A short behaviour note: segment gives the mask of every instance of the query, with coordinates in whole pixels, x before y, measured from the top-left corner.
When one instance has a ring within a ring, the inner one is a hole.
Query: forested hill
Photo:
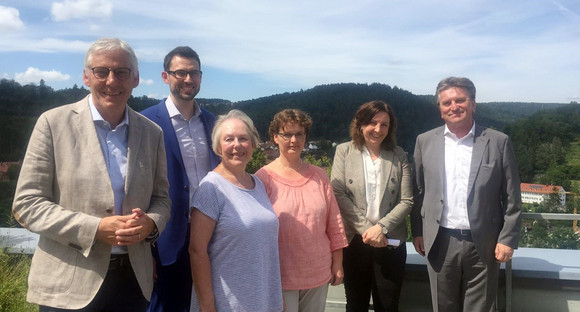
[[[349,125],[358,107],[365,102],[377,99],[385,101],[392,106],[399,122],[398,133],[398,144],[412,154],[415,139],[418,134],[442,124],[433,96],[415,95],[403,89],[383,84],[366,84],[344,83],[317,86],[313,88],[296,92],[280,94],[236,103],[221,99],[197,99],[202,106],[217,114],[223,114],[233,107],[241,109],[253,119],[263,140],[267,140],[267,128],[274,114],[285,108],[299,108],[309,113],[314,121],[311,133],[311,139],[324,139],[339,143],[349,139]],[[60,90],[54,90],[41,81],[40,85],[21,85],[12,80],[2,79],[0,83],[0,161],[17,161],[23,157],[30,133],[37,117],[44,111],[57,106],[77,101],[87,95],[89,91],[83,86]],[[558,106],[556,105],[525,103],[483,103],[478,105],[475,118],[478,123],[502,130],[506,124],[530,115],[539,109]],[[130,98],[129,105],[138,112],[157,103],[160,99],[154,99],[143,96]]]
[[[267,139],[267,129],[274,114],[285,108],[296,108],[301,109],[309,113],[313,120],[311,132],[311,139],[324,139],[336,142],[343,142],[349,140],[349,127],[356,111],[361,104],[373,100],[383,100],[392,106],[398,121],[398,128],[397,133],[398,143],[407,151],[411,151],[416,135],[441,124],[437,108],[426,100],[402,89],[382,84],[358,84],[351,83],[318,86],[308,90],[271,96],[237,103],[233,106],[247,113],[254,121],[263,139]]]

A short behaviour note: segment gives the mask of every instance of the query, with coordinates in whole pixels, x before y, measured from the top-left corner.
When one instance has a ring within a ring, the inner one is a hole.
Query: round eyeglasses
[[[181,70],[177,70],[175,71],[165,71],[169,74],[174,76],[178,79],[182,80],[187,78],[188,74],[192,79],[198,79],[202,77],[202,71],[198,70],[189,71]]]
[[[106,80],[109,76],[110,72],[112,71],[116,79],[120,80],[124,80],[128,79],[131,75],[131,70],[130,68],[122,67],[117,68],[97,67],[94,67],[90,68],[95,78],[96,78],[101,81],[102,81]]]

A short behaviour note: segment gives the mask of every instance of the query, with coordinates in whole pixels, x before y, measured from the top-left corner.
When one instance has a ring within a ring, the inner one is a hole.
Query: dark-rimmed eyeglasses
[[[123,67],[116,68],[98,67],[94,67],[90,68],[95,78],[96,78],[101,81],[103,81],[107,79],[111,71],[113,72],[116,79],[120,80],[124,80],[128,79],[131,75],[131,71],[133,71],[129,68]]]
[[[300,132],[296,133],[282,133],[280,132],[276,134],[280,136],[285,140],[289,140],[293,137],[295,137],[296,140],[300,140],[305,138],[305,133]]]
[[[193,80],[193,78],[198,79],[202,77],[202,71],[198,70],[189,71],[181,70],[178,70],[174,71],[165,71],[169,74],[172,75],[178,79],[182,80],[187,78],[186,77],[189,75]]]

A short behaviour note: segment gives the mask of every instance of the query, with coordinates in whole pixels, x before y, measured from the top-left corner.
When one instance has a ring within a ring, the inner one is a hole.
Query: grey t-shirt
[[[278,250],[278,220],[261,181],[252,175],[256,186],[250,190],[239,188],[215,172],[210,172],[201,182],[193,197],[193,207],[217,222],[208,247],[212,273],[212,279],[216,308],[219,312],[232,311],[282,311],[283,309]],[[194,290],[192,294],[191,311],[199,311],[199,304]]]

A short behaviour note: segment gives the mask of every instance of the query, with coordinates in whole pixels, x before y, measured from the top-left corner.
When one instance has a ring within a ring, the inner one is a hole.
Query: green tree
[[[252,154],[252,158],[249,162],[246,167],[246,171],[249,173],[253,174],[257,171],[262,167],[267,164],[267,158],[265,152],[258,148],[256,148]]]

